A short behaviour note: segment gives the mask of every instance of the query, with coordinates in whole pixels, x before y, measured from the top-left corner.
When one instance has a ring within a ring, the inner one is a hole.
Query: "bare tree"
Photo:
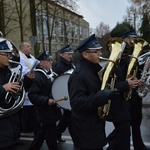
[[[124,18],[124,20],[132,25],[136,30],[138,33],[140,26],[141,28],[142,21],[141,21],[144,15],[147,14],[147,15],[150,21],[150,1],[148,0],[127,0],[129,1],[131,5],[127,8],[127,14]]]
[[[110,28],[109,25],[107,25],[102,22],[100,22],[100,24],[96,27],[95,32],[95,33],[98,37],[102,38],[105,34],[110,32]]]
[[[30,27],[26,25],[28,21],[28,16],[30,12],[29,9],[29,5],[28,0],[23,0],[25,1],[19,0],[16,0],[12,1],[3,1],[4,3],[3,8],[4,12],[4,16],[5,20],[4,23],[5,31],[5,35],[9,34],[13,39],[15,39],[15,35],[17,32],[19,39],[16,41],[23,41],[26,34],[27,36],[30,31]]]
[[[107,47],[107,43],[111,36],[110,35],[110,29],[109,25],[107,25],[102,22],[100,22],[100,24],[96,27],[95,32],[96,35],[99,41],[103,48],[102,49],[102,53],[104,57],[107,57],[108,53]]]
[[[0,3],[0,21],[1,19],[0,24],[0,30],[3,34],[4,36],[5,34],[5,23],[4,10],[4,0],[1,0]]]

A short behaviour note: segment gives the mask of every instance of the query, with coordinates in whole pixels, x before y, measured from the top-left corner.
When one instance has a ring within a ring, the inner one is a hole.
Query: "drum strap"
[[[52,82],[54,80],[53,75],[54,77],[54,73],[51,69],[51,74],[48,75],[44,70],[40,69],[36,69],[35,71],[43,73],[47,78],[47,79],[51,79]]]
[[[75,69],[75,66],[72,62],[73,69]]]

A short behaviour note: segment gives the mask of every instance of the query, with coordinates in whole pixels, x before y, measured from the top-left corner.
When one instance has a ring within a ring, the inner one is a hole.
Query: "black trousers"
[[[72,128],[71,119],[71,111],[69,110],[63,109],[63,117],[62,118],[59,122],[57,126],[57,139],[61,138],[62,134],[67,128],[68,127],[69,132],[71,137],[72,137],[73,142],[74,141],[74,137],[72,136],[74,136]]]
[[[134,150],[145,150],[145,146],[142,139],[140,125],[141,127],[142,117],[142,100],[138,95],[134,95],[133,94],[132,99],[130,99],[128,103],[129,103],[130,112],[131,116],[131,127],[132,137],[134,148]]]
[[[108,137],[107,137],[109,145],[110,146],[106,149],[109,150],[130,150],[130,122],[128,121],[124,122],[117,122],[113,123],[115,128],[112,133],[110,133]]]
[[[36,113],[35,108],[32,104],[31,106],[23,106],[22,111],[21,117],[22,131],[23,133],[34,132],[34,134],[36,134],[39,126],[39,124]]]
[[[70,111],[68,110],[64,110],[63,108],[63,115],[61,119],[58,123],[57,128],[57,137],[58,139],[61,138],[62,134],[67,128],[69,123],[70,117]]]
[[[54,124],[47,124],[45,125],[41,124],[39,129],[34,139],[29,148],[29,150],[39,150],[42,145],[45,139],[49,150],[57,150],[57,130],[56,123],[52,123]]]

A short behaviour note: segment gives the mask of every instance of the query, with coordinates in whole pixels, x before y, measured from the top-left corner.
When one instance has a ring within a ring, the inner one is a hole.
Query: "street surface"
[[[143,118],[141,127],[142,137],[144,142],[146,146],[150,148],[150,92],[143,100]],[[63,138],[67,141],[64,143],[58,143],[58,146],[59,150],[74,150],[74,145],[68,132],[68,130],[66,130],[63,134]],[[23,144],[18,145],[18,149],[16,150],[28,150],[28,148],[31,143],[33,139],[33,133],[29,133],[27,134],[22,134],[22,137],[20,139],[21,142],[23,142]],[[112,123],[108,122],[106,122],[106,132],[107,136],[113,129],[113,127]],[[48,150],[48,149],[45,143],[44,142],[40,150]],[[132,140],[131,143],[131,150],[134,150],[132,143]],[[104,149],[104,150],[106,149],[108,145],[106,145]]]

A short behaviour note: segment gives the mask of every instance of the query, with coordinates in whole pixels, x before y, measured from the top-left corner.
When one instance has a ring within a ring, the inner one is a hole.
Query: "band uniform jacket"
[[[125,96],[124,94],[129,91],[129,87],[128,83],[126,79],[126,74],[128,66],[127,62],[126,64],[127,59],[122,59],[119,64],[116,64],[116,65],[113,72],[116,76],[115,85],[114,89],[115,89],[119,90],[120,94],[120,97],[116,98],[111,100],[111,103],[109,113],[107,117],[106,118],[107,121],[115,122],[130,121],[130,117],[129,108],[127,104],[124,96]]]
[[[101,106],[107,103],[108,95],[105,91],[106,90],[100,90],[101,84],[101,82],[97,72],[101,69],[101,66],[97,64],[96,65],[87,60],[83,58],[82,57],[80,61],[76,66],[76,67],[74,71],[71,75],[68,82],[68,89],[70,98],[70,102],[72,109],[72,120],[73,128],[75,132],[76,143],[74,144],[81,148],[101,148],[106,144],[105,125],[105,121],[100,119],[97,111],[99,106]]]
[[[66,72],[75,68],[73,64],[72,65],[72,61],[69,62],[62,57],[60,55],[60,60],[54,65],[53,70],[53,71],[59,75],[61,75]]]
[[[51,99],[53,99],[51,92],[52,84],[52,78],[48,78],[45,74],[47,74],[42,72],[46,72],[41,68],[38,69],[42,71],[35,71],[35,78],[34,82],[32,86],[29,90],[28,92],[28,96],[30,100],[34,105],[36,109],[38,120],[39,118],[40,123],[47,124],[49,124],[57,122],[61,117],[61,113],[60,108],[57,107],[57,104],[49,106],[48,104],[48,100]]]
[[[136,89],[133,89],[131,99],[128,100],[127,103],[129,107],[130,112],[132,120],[131,122],[135,122],[133,123],[137,122],[138,127],[141,123],[142,117],[142,99],[138,94],[137,89],[138,91],[138,88],[134,88]],[[142,72],[144,65],[139,66],[138,61],[135,65],[135,67],[137,67],[138,68],[136,76],[137,79],[140,79],[142,74]],[[127,57],[126,62],[123,64],[129,64],[130,57]],[[133,68],[132,70],[133,72],[135,68]]]
[[[13,145],[17,142],[18,142],[18,141],[20,137],[20,122],[17,114],[13,114],[11,115],[2,117],[2,119],[0,116],[0,149],[6,147]],[[7,109],[7,105],[4,103],[5,99],[6,92],[2,86],[3,85],[9,82],[10,76],[11,76],[11,72],[7,67],[5,68],[0,68],[0,106],[3,107],[1,106],[6,106]]]

